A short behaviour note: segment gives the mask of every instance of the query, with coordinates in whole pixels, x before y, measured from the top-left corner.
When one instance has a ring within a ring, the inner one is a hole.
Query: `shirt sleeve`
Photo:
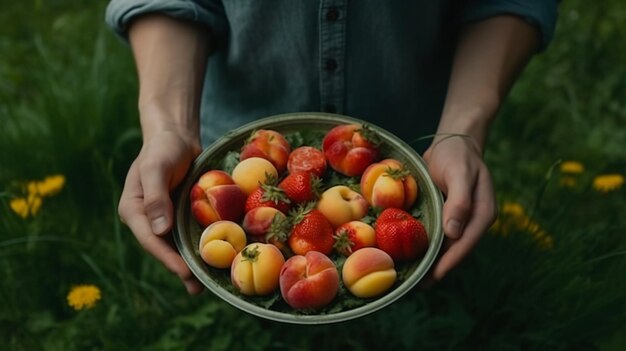
[[[504,14],[510,14],[519,16],[538,28],[541,35],[541,41],[539,51],[545,50],[552,38],[555,30],[558,11],[558,4],[559,0],[468,0],[463,17],[464,23],[482,20],[491,17]]]
[[[137,16],[149,13],[162,13],[178,19],[188,20],[205,24],[210,28],[214,35],[218,35],[226,30],[226,22],[223,8],[220,1],[206,0],[111,0],[106,8],[105,19],[106,23],[122,38],[127,39],[127,33],[129,22]]]

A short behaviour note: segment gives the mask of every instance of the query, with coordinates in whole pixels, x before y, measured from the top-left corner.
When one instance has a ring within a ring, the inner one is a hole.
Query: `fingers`
[[[478,173],[478,179],[473,194],[472,209],[469,218],[460,238],[452,243],[449,248],[441,257],[437,263],[433,271],[433,279],[440,280],[470,252],[495,219],[496,213],[495,198],[491,178],[486,168],[483,167]]]
[[[443,207],[443,217],[444,231],[447,236],[452,239],[457,239],[461,237],[466,223],[471,213],[472,207],[472,189],[474,189],[477,176],[475,171],[471,172],[466,166],[463,171],[458,171],[448,177],[446,182],[447,186],[447,198]]]
[[[190,294],[198,294],[203,290],[203,286],[199,283],[182,258],[164,238],[154,235],[152,227],[144,209],[144,204],[143,193],[139,179],[138,173],[138,169],[134,163],[129,170],[123,192],[120,199],[119,212],[120,217],[124,223],[126,223],[142,247],[156,258],[169,270],[177,275],[181,280]]]
[[[196,294],[202,291],[202,286],[197,280],[187,265],[181,257],[164,238],[154,235],[152,231],[150,223],[145,215],[135,215],[127,218],[126,222],[129,227],[142,247],[156,258],[169,270],[178,276],[181,280],[190,294]],[[141,211],[143,203],[140,199],[131,206],[137,211]]]
[[[182,258],[164,238],[158,237],[152,233],[150,224],[145,216],[134,216],[128,223],[129,228],[132,230],[141,246],[156,258],[169,270],[178,276],[181,280],[190,294],[196,294],[202,291],[202,287]]]
[[[173,221],[173,205],[171,199],[169,186],[170,170],[164,163],[148,162],[144,161],[141,165],[140,176],[143,195],[143,205],[145,209],[146,215],[150,222],[152,233],[159,235],[166,234],[171,228]]]

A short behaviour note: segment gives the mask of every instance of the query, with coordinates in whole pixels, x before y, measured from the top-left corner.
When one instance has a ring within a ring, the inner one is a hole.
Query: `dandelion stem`
[[[532,207],[529,212],[529,218],[534,219],[534,215],[539,209],[542,200],[546,190],[549,183],[552,178],[555,168],[563,161],[559,159],[553,163],[548,169],[544,177],[544,179],[539,187],[535,201]]]
[[[110,280],[105,275],[101,269],[90,256],[85,253],[81,253],[80,256],[94,272],[100,279],[104,285],[106,285],[108,291],[113,292],[115,291],[114,286]]]

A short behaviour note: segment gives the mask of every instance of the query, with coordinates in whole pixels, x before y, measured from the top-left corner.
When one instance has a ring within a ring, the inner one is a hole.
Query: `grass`
[[[626,12],[617,0],[594,4],[576,0],[563,3],[557,35],[549,51],[536,57],[510,95],[493,127],[486,158],[494,177],[501,207],[500,226],[493,229],[461,267],[429,292],[415,291],[381,312],[359,320],[331,326],[303,327],[277,324],[252,317],[207,294],[190,299],[178,281],[139,248],[131,233],[117,220],[116,207],[127,168],[141,145],[136,109],[136,80],[130,52],[102,23],[104,2],[83,1],[76,7],[62,1],[13,3],[0,14],[3,34],[0,38],[0,117],[4,123],[0,131],[0,275],[0,348],[4,350],[166,350],[225,349],[276,350],[340,349],[533,350],[621,350],[626,344],[626,281],[623,277],[626,266],[626,221],[619,210],[626,208],[625,187],[604,194],[593,189],[593,177],[605,173],[626,174],[626,155],[622,144],[626,137],[626,78],[626,47],[617,46],[626,27]],[[9,208],[12,199],[26,195],[25,181],[41,180],[52,174],[65,175],[65,187],[57,195],[45,197],[37,214],[24,220]],[[77,311],[68,306],[65,296],[76,284],[94,284],[103,294],[93,309]],[[586,167],[572,188],[562,186],[558,160],[577,160]],[[551,249],[544,247],[531,223],[552,239]],[[512,201],[521,205],[526,213],[520,217],[505,210]],[[510,221],[525,223],[504,228]]]

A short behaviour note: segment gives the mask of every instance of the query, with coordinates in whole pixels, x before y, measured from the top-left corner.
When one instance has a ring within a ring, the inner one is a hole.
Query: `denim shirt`
[[[112,0],[107,8],[106,21],[120,36],[125,37],[129,21],[144,13],[160,12],[170,16],[206,24],[211,30],[213,50],[209,58],[201,105],[201,127],[202,139],[205,146],[230,130],[252,120],[280,113],[322,111],[343,114],[362,119],[386,129],[407,141],[433,133],[439,120],[447,88],[456,35],[463,24],[502,14],[517,15],[536,26],[541,34],[542,50],[553,36],[557,14],[557,0],[535,0],[399,1],[363,0],[359,1],[335,0],[223,0]]]

